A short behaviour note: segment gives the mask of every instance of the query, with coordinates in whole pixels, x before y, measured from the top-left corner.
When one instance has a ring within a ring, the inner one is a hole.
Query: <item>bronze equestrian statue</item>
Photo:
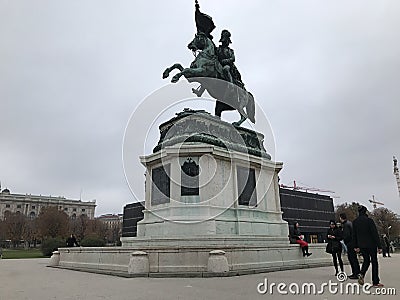
[[[253,96],[250,92],[246,91],[239,72],[234,63],[235,59],[234,52],[229,46],[231,42],[231,33],[227,30],[223,30],[220,39],[221,45],[217,48],[212,40],[213,38],[211,33],[215,27],[211,17],[205,14],[200,12],[199,5],[196,0],[196,9],[195,14],[197,33],[192,41],[188,44],[188,48],[195,54],[195,59],[191,64],[189,68],[183,68],[181,64],[177,63],[166,69],[163,74],[163,78],[167,78],[174,69],[178,69],[180,72],[173,76],[171,82],[176,83],[182,75],[190,82],[197,82],[201,85],[196,89],[191,89],[199,98],[205,90],[216,100],[215,115],[221,117],[222,111],[229,110],[236,110],[241,114],[241,119],[232,125],[239,126],[248,118],[251,122],[255,123],[255,104]]]

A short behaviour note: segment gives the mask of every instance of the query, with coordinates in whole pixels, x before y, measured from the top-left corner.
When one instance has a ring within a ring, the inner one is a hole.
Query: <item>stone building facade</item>
[[[5,189],[0,192],[0,218],[2,221],[7,213],[20,213],[32,219],[37,217],[43,207],[54,206],[58,207],[58,209],[64,211],[69,217],[73,219],[82,215],[86,215],[90,219],[94,219],[96,203],[96,200],[86,201],[67,199],[64,197],[59,197],[24,194],[13,194],[7,189]]]
[[[105,236],[107,240],[107,244],[110,245],[117,245],[120,240],[121,235],[122,231],[122,221],[123,215],[121,214],[105,214],[95,218],[105,224],[106,228]]]
[[[117,214],[119,215],[113,214],[105,214],[95,218],[97,219],[105,224],[109,229],[114,228],[122,228],[122,226],[123,214]]]

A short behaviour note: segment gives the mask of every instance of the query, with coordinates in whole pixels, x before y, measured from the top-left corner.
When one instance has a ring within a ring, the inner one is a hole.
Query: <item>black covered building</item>
[[[123,237],[133,237],[137,235],[137,222],[143,219],[144,217],[143,211],[144,207],[144,202],[137,202],[129,204],[128,204],[124,207],[123,214],[122,236]]]
[[[282,188],[280,188],[280,196],[281,208],[283,212],[283,219],[288,222],[290,226],[293,226],[295,221],[299,222],[301,233],[305,236],[305,240],[313,243],[320,242],[324,242],[329,225],[329,220],[334,219],[335,217],[333,199],[329,196],[317,194]]]
[[[298,221],[300,225],[300,230],[305,237],[306,241],[314,243],[319,242],[324,242],[326,233],[329,225],[329,220],[334,219],[334,210],[333,199],[329,196],[317,194],[282,188],[280,188],[280,196],[281,206],[283,213],[283,219],[291,225],[296,221]],[[124,209],[122,237],[131,237],[136,236],[137,230],[137,222],[143,219],[144,202],[139,202],[126,205]]]

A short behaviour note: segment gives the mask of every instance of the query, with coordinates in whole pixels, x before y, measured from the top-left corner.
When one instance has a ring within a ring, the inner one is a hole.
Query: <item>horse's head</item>
[[[207,44],[207,38],[205,34],[203,33],[199,33],[197,34],[196,34],[193,40],[189,43],[187,47],[192,51],[195,52],[199,50],[204,50]]]

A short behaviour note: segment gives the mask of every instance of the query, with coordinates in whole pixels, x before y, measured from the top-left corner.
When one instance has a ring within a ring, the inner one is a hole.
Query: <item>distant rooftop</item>
[[[122,214],[104,214],[99,216],[96,218],[107,219],[111,219],[120,218],[124,215]]]
[[[95,199],[86,201],[71,199],[67,199],[66,197],[62,196],[53,196],[49,195],[49,196],[42,195],[22,194],[12,194],[8,188],[4,188],[0,193],[0,196],[8,196],[16,198],[22,198],[27,199],[25,198],[35,199],[39,199],[58,200],[65,200],[78,202],[87,203],[89,202],[96,203],[96,201]]]

